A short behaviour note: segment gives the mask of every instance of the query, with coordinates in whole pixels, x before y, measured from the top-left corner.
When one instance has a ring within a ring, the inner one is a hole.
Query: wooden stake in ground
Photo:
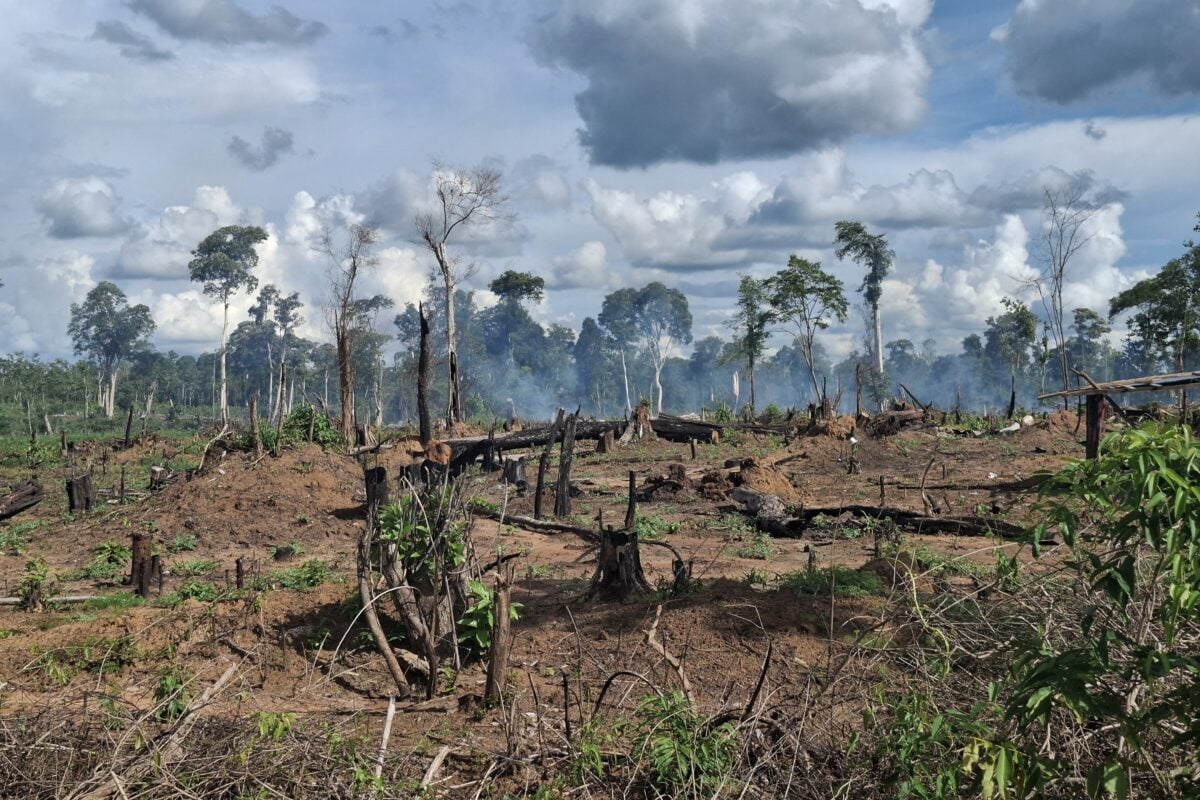
[[[124,432],[123,446],[128,449],[131,445],[131,431],[133,416],[133,406],[130,405]]]
[[[628,494],[627,511],[625,519],[624,528],[630,531],[634,529],[636,522],[636,509],[637,505],[636,496],[636,473],[633,469],[628,472]]]
[[[423,305],[419,304],[418,309],[420,325],[420,334],[417,379],[417,401],[420,441],[423,446],[428,445],[432,438],[432,426],[428,401],[428,387],[430,379],[431,354],[430,349],[430,328],[428,320],[423,310]]]
[[[510,593],[513,576],[513,566],[509,566],[496,576],[493,598],[493,622],[491,632],[491,646],[484,695],[484,704],[490,706],[498,702],[507,682],[509,656],[511,643],[510,628]]]
[[[555,492],[555,517],[564,518],[571,514],[570,484],[570,475],[575,439],[575,433],[578,411],[568,417],[566,421],[563,441],[560,456],[559,474]]]

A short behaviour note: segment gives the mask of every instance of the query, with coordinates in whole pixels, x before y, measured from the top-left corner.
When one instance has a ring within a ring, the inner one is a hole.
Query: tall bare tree
[[[378,241],[378,231],[374,227],[355,224],[346,228],[344,237],[327,227],[323,230],[317,248],[330,262],[327,274],[330,294],[330,305],[327,309],[327,320],[335,336],[341,410],[341,430],[348,440],[353,441],[354,417],[353,329],[360,313],[356,296],[356,285],[363,272],[378,265],[378,259],[373,250]]]
[[[856,221],[840,221],[835,224],[835,255],[840,261],[848,258],[866,267],[867,271],[859,288],[870,310],[873,333],[872,344],[873,367],[880,376],[884,372],[882,327],[879,305],[882,294],[882,282],[894,264],[895,253],[889,246],[885,235],[870,233],[864,224]]]
[[[1086,200],[1084,186],[1075,184],[1056,189],[1044,188],[1043,207],[1043,227],[1038,245],[1038,255],[1043,271],[1030,282],[1037,291],[1048,319],[1050,332],[1057,350],[1063,390],[1070,390],[1070,376],[1063,294],[1068,275],[1077,254],[1091,238],[1089,222],[1100,208]],[[1064,408],[1069,408],[1070,398],[1063,396]]]
[[[488,167],[453,168],[434,162],[433,177],[436,198],[435,211],[417,216],[415,222],[422,241],[435,258],[444,285],[447,334],[448,397],[446,417],[447,425],[451,426],[461,419],[461,410],[454,302],[455,286],[469,275],[471,268],[462,266],[460,257],[448,253],[447,245],[460,229],[487,223],[509,223],[514,217],[503,212],[508,199],[502,191],[501,172]]]

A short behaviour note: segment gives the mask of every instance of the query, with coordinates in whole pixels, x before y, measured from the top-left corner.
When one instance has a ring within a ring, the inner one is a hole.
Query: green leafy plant
[[[171,595],[164,599],[172,604],[188,599],[192,599],[204,602],[210,602],[216,600],[220,594],[216,586],[210,583],[195,580],[191,580],[184,583]]]
[[[483,582],[471,580],[469,586],[473,601],[457,624],[459,642],[477,654],[489,652],[492,642],[491,635],[495,619],[495,606],[493,593]],[[509,617],[513,622],[519,618],[520,603],[510,602]]]
[[[26,562],[25,572],[17,589],[17,594],[21,608],[28,611],[39,611],[44,609],[51,582],[51,577],[48,565],[43,558],[39,557]]]
[[[746,542],[735,550],[735,554],[741,558],[761,560],[767,560],[776,554],[777,550],[774,546],[770,537],[763,533],[756,533]]]
[[[310,559],[295,567],[274,572],[259,580],[260,588],[267,589],[278,589],[297,590],[313,588],[331,581],[335,577],[335,573],[328,562],[318,559]]]
[[[172,667],[160,674],[159,679],[155,687],[155,715],[158,719],[166,721],[176,720],[184,714],[192,699],[182,672],[176,667]]]
[[[110,540],[98,544],[92,549],[93,557],[92,562],[84,568],[67,573],[63,577],[68,580],[87,579],[101,581],[112,581],[126,569],[130,562],[132,554],[130,549],[118,542]]]
[[[636,710],[631,732],[634,740],[633,752],[647,759],[650,769],[649,779],[656,789],[671,797],[707,798],[713,796],[713,790],[728,780],[738,752],[738,741],[732,723],[713,725],[696,713],[681,692],[676,691],[661,695],[652,695],[642,700]]]

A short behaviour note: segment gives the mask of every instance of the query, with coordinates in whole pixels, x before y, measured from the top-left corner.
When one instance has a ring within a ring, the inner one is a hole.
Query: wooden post
[[[1086,458],[1090,460],[1095,460],[1099,459],[1100,443],[1103,431],[1102,408],[1103,396],[1099,394],[1087,394],[1086,399],[1086,436],[1085,440]]]
[[[240,590],[244,588],[244,578],[245,574],[243,557],[238,557],[235,562],[235,568],[236,572],[235,583],[236,588]]]
[[[626,517],[624,526],[625,530],[633,530],[636,522],[636,472],[631,469],[628,473],[628,500]]]
[[[861,379],[862,363],[860,362],[855,364],[855,415],[856,419],[860,418],[862,414],[862,383]]]
[[[278,418],[276,424],[276,433],[273,450],[273,456],[278,457],[280,453],[281,447],[282,432],[285,414],[284,413],[284,407],[285,365],[281,360],[279,375],[279,387],[277,403]]]
[[[150,561],[150,580],[147,581],[147,591],[150,583],[153,582],[157,588],[157,594],[161,596],[163,583],[161,555],[153,554]]]
[[[575,438],[577,414],[571,414],[566,420],[563,440],[560,455],[559,473],[555,494],[555,517],[564,518],[570,515],[571,511],[570,484],[570,476]]]
[[[256,458],[261,458],[263,454],[263,448],[258,416],[258,396],[256,392],[250,397],[249,404],[250,430]]]
[[[125,499],[126,493],[125,470],[125,465],[121,464],[121,469],[118,495],[119,501],[123,503]]]
[[[493,599],[493,621],[491,633],[491,649],[486,678],[484,697],[484,704],[490,706],[497,703],[507,682],[508,666],[511,640],[510,631],[510,591],[513,574],[511,564],[506,572],[496,575]]]
[[[689,439],[690,451],[691,459],[696,461],[697,457],[697,448],[696,439],[693,437]]]
[[[879,478],[880,507],[884,507],[886,498],[885,475],[880,475]]]

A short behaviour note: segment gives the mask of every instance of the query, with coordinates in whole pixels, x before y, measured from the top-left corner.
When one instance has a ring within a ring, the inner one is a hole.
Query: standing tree
[[[103,281],[89,291],[83,303],[71,305],[68,334],[72,337],[76,354],[87,354],[98,364],[100,376],[98,398],[106,417],[113,418],[118,367],[122,362],[147,346],[147,339],[156,327],[145,304],[129,306],[125,294],[114,283]]]
[[[843,260],[848,257],[861,266],[866,266],[867,272],[858,290],[862,293],[871,311],[873,334],[872,355],[876,372],[882,374],[884,370],[882,326],[879,307],[882,291],[882,282],[893,266],[895,253],[888,245],[885,234],[870,234],[862,223],[853,221],[838,221],[835,226],[835,242],[838,246],[835,252],[837,259]]]
[[[848,312],[848,304],[841,281],[823,270],[819,262],[814,262],[792,255],[784,269],[765,281],[770,303],[776,318],[793,323],[797,329],[797,342],[808,369],[815,396],[821,403],[824,399],[815,369],[814,348],[816,333],[827,328],[833,320],[845,322]]]
[[[615,347],[612,337],[601,328],[591,316],[583,319],[578,338],[573,347],[573,355],[577,377],[577,387],[580,394],[589,401],[593,411],[602,417],[606,416],[606,400],[609,396],[608,390],[610,377],[615,367],[614,351]]]
[[[1039,254],[1043,268],[1041,274],[1031,281],[1038,293],[1049,321],[1050,332],[1057,350],[1063,390],[1070,390],[1070,376],[1063,294],[1070,266],[1079,250],[1092,238],[1087,229],[1089,220],[1096,214],[1098,208],[1084,199],[1084,186],[1076,185],[1058,189],[1044,188],[1043,215],[1043,229],[1039,245]],[[1063,396],[1064,408],[1069,408],[1070,398]]]
[[[378,231],[373,227],[354,224],[347,227],[345,241],[337,241],[331,228],[324,229],[317,249],[327,257],[330,263],[327,274],[331,299],[327,314],[327,320],[335,336],[341,415],[340,429],[349,441],[353,442],[354,430],[354,362],[353,341],[355,329],[363,320],[364,309],[356,297],[356,284],[362,273],[378,264],[378,259],[373,250],[378,241]]]
[[[223,425],[228,423],[226,359],[229,307],[232,296],[242,290],[252,292],[257,286],[257,278],[252,274],[259,258],[254,246],[268,239],[268,234],[258,226],[234,226],[221,227],[205,238],[192,253],[193,257],[189,264],[190,280],[202,283],[205,294],[221,301],[223,308],[223,320],[219,364],[220,374],[219,410]]]
[[[502,212],[508,198],[502,192],[500,171],[479,165],[468,169],[452,169],[435,162],[433,176],[436,199],[435,212],[418,215],[415,222],[422,241],[433,255],[444,284],[448,375],[447,424],[451,426],[461,418],[460,382],[456,335],[455,286],[470,274],[461,268],[459,257],[447,253],[447,244],[459,229],[490,222],[494,223],[509,222],[512,218]]]
[[[660,282],[653,282],[638,290],[626,289],[615,291],[605,298],[597,321],[613,335],[616,341],[622,344],[639,343],[650,358],[654,374],[654,382],[657,395],[656,412],[661,414],[663,406],[662,368],[674,343],[686,344],[691,341],[692,317],[686,296],[678,290],[668,288]],[[628,384],[626,379],[626,400],[629,404]]]
[[[736,312],[733,320],[738,332],[733,343],[739,355],[747,359],[747,375],[749,382],[751,415],[756,411],[755,367],[764,354],[766,343],[769,337],[769,326],[773,318],[773,312],[769,302],[768,291],[764,282],[743,274],[739,283]]]
[[[1181,257],[1170,261],[1155,276],[1143,280],[1111,299],[1109,313],[1110,319],[1129,311],[1137,311],[1130,319],[1130,339],[1143,351],[1156,357],[1159,361],[1172,364],[1176,371],[1183,372],[1200,351],[1200,245],[1187,241],[1188,251]]]
[[[514,335],[524,341],[525,349],[542,349],[544,332],[524,308],[525,301],[540,302],[545,296],[544,279],[529,273],[508,270],[489,284],[489,289],[498,296],[499,301],[485,316],[485,326],[489,334],[488,350],[495,354],[504,354],[510,366],[516,366]]]

